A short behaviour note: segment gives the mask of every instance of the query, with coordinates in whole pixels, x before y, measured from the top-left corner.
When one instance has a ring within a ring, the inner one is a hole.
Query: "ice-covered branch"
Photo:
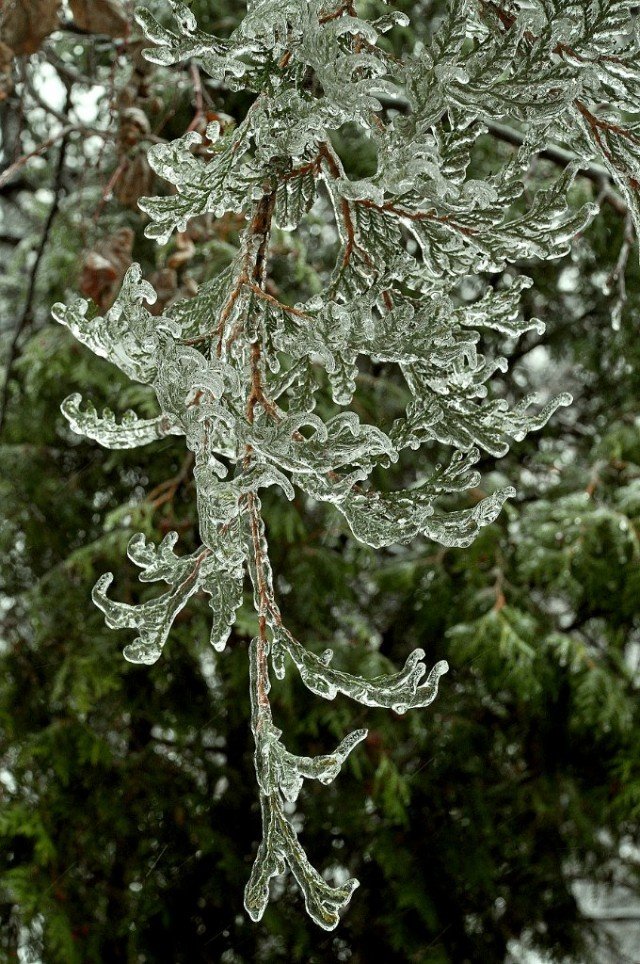
[[[378,44],[379,35],[407,18],[396,11],[370,22],[348,2],[327,8],[325,0],[252,0],[239,26],[224,39],[204,33],[186,4],[170,0],[161,24],[144,8],[136,15],[152,45],[145,56],[165,66],[189,59],[223,86],[256,94],[239,124],[210,123],[204,136],[194,131],[150,150],[150,165],[172,187],[160,197],[142,199],[147,236],[162,243],[195,218],[235,213],[245,219],[232,262],[202,284],[194,296],[171,304],[159,318],[144,307],[157,297],[136,263],[129,268],[116,301],[103,317],[84,299],[54,306],[52,314],[86,346],[156,392],[160,415],[148,420],[97,412],[72,395],[62,406],[71,428],[108,447],[129,449],[168,434],[183,434],[192,456],[201,546],[188,556],[174,554],[175,533],[155,547],[139,535],[129,542],[129,557],[142,568],[141,581],[168,582],[167,593],[132,604],[109,599],[110,572],[98,581],[93,595],[109,626],[139,631],[124,653],[132,661],[151,663],[158,658],[177,614],[200,589],[211,596],[213,647],[223,649],[241,603],[245,569],[251,581],[259,631],[249,647],[253,735],[264,832],[245,896],[250,917],[260,920],[269,898],[269,880],[289,867],[301,887],[308,912],[321,927],[333,929],[358,882],[331,887],[309,863],[287,814],[307,778],[330,782],[367,731],[355,730],[332,751],[313,758],[289,753],[271,716],[269,658],[276,678],[282,678],[289,657],[312,692],[330,700],[340,693],[364,705],[404,711],[430,705],[448,664],[442,659],[427,673],[423,648],[414,649],[400,670],[370,679],[332,668],[332,650],[315,656],[285,628],[276,600],[259,490],[270,486],[291,500],[299,493],[338,509],[346,532],[375,549],[424,537],[446,546],[467,547],[515,492],[506,484],[477,500],[479,452],[503,457],[512,441],[538,430],[571,398],[565,393],[509,402],[501,385],[509,360],[483,341],[486,332],[512,340],[544,324],[522,311],[521,295],[533,283],[519,265],[563,257],[597,212],[597,205],[574,188],[576,174],[598,162],[616,179],[635,224],[640,224],[640,130],[635,120],[640,76],[637,33],[630,29],[628,1],[527,4],[450,0],[427,49],[417,49],[400,61]],[[329,200],[331,244],[322,241],[320,283],[307,300],[292,304],[268,286],[272,229],[289,232],[303,228],[318,196]],[[395,368],[400,409],[391,424],[367,424],[357,394],[366,361]],[[348,123],[359,130],[376,165],[365,177],[354,177],[337,153],[334,133]],[[509,155],[484,169],[475,147],[480,136],[504,122],[522,128]],[[530,177],[531,163],[560,140],[568,149],[562,172],[541,182]],[[419,475],[395,487],[380,480],[411,449],[424,451]],[[406,105],[406,111],[383,115],[380,97]],[[450,451],[440,466],[429,461],[434,449]]]
[[[414,707],[426,707],[437,697],[439,678],[448,671],[448,663],[442,660],[435,664],[422,683],[427,670],[424,662],[425,652],[418,648],[409,655],[402,670],[392,674],[379,676],[369,679],[334,669],[330,665],[334,652],[328,648],[320,657],[304,648],[283,625],[272,628],[277,661],[280,657],[276,650],[281,647],[288,653],[298,669],[305,685],[314,693],[331,700],[341,693],[362,704],[378,707],[388,707],[401,714]]]

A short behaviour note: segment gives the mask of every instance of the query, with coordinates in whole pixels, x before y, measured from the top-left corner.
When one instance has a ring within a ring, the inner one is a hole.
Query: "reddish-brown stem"
[[[187,128],[187,131],[192,131],[198,128],[204,113],[204,108],[203,89],[199,69],[196,63],[192,61],[190,65],[190,72],[193,82],[194,97],[196,110],[195,114],[191,122]]]
[[[451,215],[438,215],[434,209],[423,211],[412,212],[399,208],[391,201],[379,205],[369,199],[358,199],[355,203],[381,211],[387,211],[395,214],[400,217],[415,221],[426,220],[431,220],[446,224],[468,236],[476,234],[475,229],[470,228],[453,221]]]
[[[353,17],[357,16],[352,0],[348,0],[342,3],[334,10],[326,14],[321,15],[318,19],[319,24],[323,24],[329,22],[340,17],[345,13]]]
[[[258,297],[271,303],[290,314],[304,319],[311,320],[312,316],[307,313],[293,307],[285,304],[266,292],[251,282],[248,286]]]
[[[243,286],[247,279],[246,271],[242,271],[238,278],[235,286],[224,305],[220,315],[216,333],[218,338],[217,349],[217,354],[219,358],[222,351],[223,338],[226,322],[236,301],[240,294]]]
[[[161,483],[149,492],[146,498],[156,509],[167,502],[172,502],[179,488],[186,480],[194,462],[194,456],[193,452],[189,452],[183,462],[180,472],[175,476]]]
[[[258,620],[259,629],[257,643],[256,678],[258,705],[264,708],[269,708],[268,692],[269,686],[269,679],[267,659],[267,637],[266,632],[267,622],[266,618],[270,608],[264,568],[264,563],[260,533],[260,517],[255,494],[251,491],[247,497],[257,585],[255,588],[259,603]]]
[[[345,197],[340,199],[340,210],[346,233],[346,239],[345,248],[341,264],[341,271],[347,266],[354,250],[360,251],[364,260],[368,265],[373,266],[373,261],[367,251],[357,244],[355,237],[355,230],[349,202]],[[320,144],[319,154],[326,162],[331,176],[335,179],[341,177],[342,173],[330,145],[325,141]]]
[[[320,154],[318,154],[312,161],[284,173],[281,178],[282,181],[286,181],[309,172],[317,172],[320,161]]]
[[[245,283],[252,283],[261,288],[263,287],[266,270],[267,251],[273,214],[277,193],[273,190],[263,195],[256,208],[247,233],[247,247],[245,255],[243,269],[238,278],[237,282],[222,311],[219,322],[217,332],[218,339],[217,354],[221,356],[226,320]],[[249,242],[252,237],[257,237],[261,239],[252,266],[250,263],[251,259]],[[236,328],[226,343],[228,348],[239,332]]]
[[[126,169],[128,164],[128,159],[124,157],[112,173],[108,181],[103,190],[100,201],[97,206],[93,216],[94,225],[97,222],[103,209],[118,181]]]

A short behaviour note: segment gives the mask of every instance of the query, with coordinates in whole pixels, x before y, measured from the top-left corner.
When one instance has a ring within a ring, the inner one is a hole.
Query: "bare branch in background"
[[[10,380],[13,366],[19,352],[19,345],[21,337],[26,328],[31,324],[36,286],[39,269],[49,238],[50,231],[58,211],[64,191],[63,180],[69,133],[75,128],[71,126],[63,129],[61,133],[62,139],[54,175],[53,186],[54,197],[44,225],[33,265],[30,272],[26,296],[23,309],[15,329],[9,348],[2,388],[0,395],[0,435],[4,427]],[[68,91],[67,95],[66,106],[68,110],[70,98]]]

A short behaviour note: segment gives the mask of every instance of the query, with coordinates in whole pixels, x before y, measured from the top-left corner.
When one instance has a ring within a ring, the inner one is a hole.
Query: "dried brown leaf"
[[[145,153],[140,151],[132,158],[127,160],[124,168],[113,189],[114,197],[124,206],[137,210],[137,202],[141,197],[153,194],[153,186],[154,176]]]
[[[145,113],[140,108],[134,107],[127,107],[121,111],[119,119],[118,141],[120,149],[124,150],[139,143],[151,130],[151,125]]]
[[[167,258],[167,266],[170,268],[179,269],[191,261],[196,252],[196,247],[192,240],[186,232],[177,232],[175,239],[176,250]]]
[[[102,311],[108,309],[114,301],[125,273],[131,262],[134,233],[130,228],[122,228],[112,236],[99,243],[94,250],[89,251],[84,258],[80,281],[80,290],[82,294],[93,299]]]
[[[116,0],[69,0],[74,22],[76,26],[91,33],[107,35],[113,37],[125,36],[129,27],[126,13],[121,3]]]
[[[0,40],[0,101],[6,99],[12,91],[13,87],[12,68],[13,50]]]
[[[162,268],[157,271],[151,276],[150,281],[157,295],[157,301],[153,304],[148,306],[148,309],[152,315],[157,316],[161,314],[168,303],[175,297],[178,290],[178,281],[176,271],[170,268]]]
[[[58,27],[60,0],[0,0],[0,33],[3,43],[12,49],[17,55],[30,54],[38,50],[43,40]]]

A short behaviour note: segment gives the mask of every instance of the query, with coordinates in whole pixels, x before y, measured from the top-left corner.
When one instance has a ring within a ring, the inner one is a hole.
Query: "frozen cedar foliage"
[[[150,43],[146,58],[167,66],[193,57],[221,86],[257,95],[242,123],[223,132],[217,122],[207,127],[207,151],[195,131],[149,150],[153,169],[176,188],[167,196],[142,199],[147,236],[163,244],[198,215],[237,212],[247,220],[233,263],[201,286],[198,293],[155,318],[144,306],[156,297],[135,263],[128,271],[118,298],[104,317],[96,317],[84,300],[55,305],[52,314],[88,347],[155,391],[162,414],[152,420],[103,413],[73,394],[61,406],[73,430],[114,449],[142,446],[170,433],[183,435],[194,456],[201,546],[190,555],[175,554],[176,532],[154,545],[138,533],[127,550],[143,581],[165,581],[167,592],[135,606],[110,599],[111,572],[99,578],[92,595],[110,627],[138,631],[123,653],[131,662],[153,664],[160,656],[175,616],[200,589],[210,597],[213,648],[223,650],[242,599],[245,573],[252,584],[260,631],[250,645],[251,715],[263,833],[244,899],[252,920],[260,920],[268,903],[270,879],[290,868],[303,892],[307,911],[321,928],[334,929],[358,882],[353,878],[333,886],[310,864],[289,816],[305,779],[330,783],[367,731],[357,729],[326,755],[305,758],[288,752],[269,709],[270,672],[280,679],[294,668],[312,692],[331,701],[339,692],[360,703],[405,711],[431,704],[448,665],[442,660],[427,672],[422,649],[413,651],[400,671],[368,680],[333,667],[331,650],[316,656],[284,626],[275,593],[259,490],[274,485],[290,500],[296,490],[336,507],[357,539],[377,549],[423,536],[447,546],[467,547],[515,491],[504,487],[470,508],[442,511],[438,497],[478,487],[480,450],[499,457],[571,399],[564,393],[540,408],[530,396],[511,409],[504,400],[489,400],[486,383],[508,363],[477,351],[483,328],[513,337],[543,325],[523,318],[518,304],[527,276],[495,289],[481,278],[517,260],[559,258],[596,213],[596,204],[570,208],[566,196],[578,171],[594,163],[617,188],[637,226],[640,221],[640,58],[631,0],[500,0],[452,0],[430,43],[398,62],[378,44],[379,36],[408,18],[394,9],[371,21],[358,16],[359,3],[310,0],[252,0],[242,24],[225,40],[203,33],[186,5],[169,1],[165,26],[143,9],[136,15]],[[330,199],[339,251],[322,294],[290,307],[266,292],[271,225],[294,232],[320,192]],[[364,424],[349,406],[356,390],[359,355],[398,366],[412,395],[404,415],[385,425]],[[402,491],[378,493],[368,481],[373,469],[396,463],[401,452],[432,443],[450,447],[451,458]],[[477,136],[506,121],[522,131],[522,144],[484,181],[466,176]],[[347,121],[360,125],[377,151],[377,172],[360,180],[348,180],[328,134]],[[534,156],[555,142],[568,162],[551,183],[522,203],[525,176]],[[314,411],[318,372],[325,370],[338,413],[324,422]],[[484,288],[472,304],[455,296],[462,279],[471,275]],[[386,112],[379,98],[403,107]]]

